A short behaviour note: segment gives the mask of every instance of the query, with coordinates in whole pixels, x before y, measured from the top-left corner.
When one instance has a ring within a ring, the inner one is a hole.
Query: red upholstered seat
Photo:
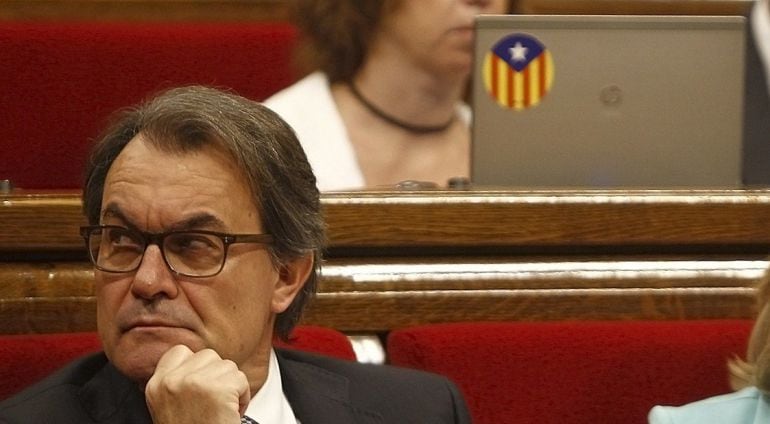
[[[101,350],[101,345],[96,332],[86,333],[37,334],[31,335],[0,335],[0,400],[4,399],[46,376],[76,358],[83,355]],[[285,347],[314,352],[351,360],[355,360],[355,354],[349,341],[345,335],[333,329],[313,326],[301,326],[296,328],[289,344],[279,344]]]
[[[344,334],[336,330],[324,327],[306,325],[308,326],[299,326],[295,328],[288,343],[280,342],[275,342],[276,346],[318,353],[343,359],[356,360],[356,355],[350,341]]]
[[[16,187],[31,189],[80,188],[83,164],[89,143],[105,125],[107,117],[116,109],[132,105],[161,90],[180,85],[200,84],[232,89],[249,98],[261,100],[295,80],[291,65],[291,53],[296,37],[295,28],[286,23],[251,22],[247,23],[136,23],[0,22],[0,158],[0,179],[10,179]]]
[[[0,336],[0,400],[5,398],[36,382],[77,357],[101,350],[101,343],[96,333],[62,333],[58,334],[6,335]]]
[[[708,321],[615,322],[459,323],[407,328],[391,332],[387,344],[390,361],[394,364],[432,371],[446,375],[459,385],[465,396],[476,424],[559,423],[646,423],[647,412],[654,404],[680,404],[729,391],[726,361],[736,355],[743,356],[752,322],[748,320],[712,320]]]

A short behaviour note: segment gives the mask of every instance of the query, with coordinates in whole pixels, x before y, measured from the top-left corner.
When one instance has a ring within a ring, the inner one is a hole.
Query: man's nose
[[[131,291],[137,298],[150,299],[161,296],[169,298],[173,298],[177,296],[178,292],[178,286],[174,275],[164,260],[160,248],[155,244],[150,244],[146,249],[139,267],[135,272],[132,284]]]

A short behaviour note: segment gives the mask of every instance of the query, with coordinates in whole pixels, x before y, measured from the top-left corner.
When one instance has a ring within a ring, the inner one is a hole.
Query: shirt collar
[[[268,374],[265,382],[259,390],[252,398],[246,410],[246,415],[255,420],[261,424],[297,424],[298,422],[288,401],[283,391],[279,365],[274,350],[271,350],[269,361]]]

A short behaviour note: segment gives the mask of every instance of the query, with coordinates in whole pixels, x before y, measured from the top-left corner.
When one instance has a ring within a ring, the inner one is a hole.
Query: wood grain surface
[[[329,229],[330,249],[323,267],[321,289],[304,316],[304,323],[328,326],[353,334],[382,333],[397,327],[438,322],[527,320],[752,318],[755,314],[754,287],[768,265],[767,253],[770,248],[770,191],[491,191],[476,190],[411,192],[385,191],[326,193],[321,198]],[[12,334],[94,330],[93,270],[85,258],[77,227],[83,223],[78,192],[14,192],[0,196],[0,333]]]
[[[0,0],[0,20],[58,20],[137,21],[242,21],[249,20],[280,21],[290,19],[286,0]],[[530,14],[622,14],[733,15],[745,13],[753,0],[510,0],[511,13]]]
[[[764,253],[770,249],[770,190],[710,191],[566,191],[514,191],[350,192],[326,193],[322,197],[331,250],[366,248],[419,248],[422,254],[431,254],[431,248],[494,248],[498,253],[512,247],[516,250],[561,247],[573,253],[604,248],[608,255],[625,246],[656,253],[666,249],[699,251],[708,250]],[[86,223],[81,215],[79,192],[37,193],[16,192],[0,196],[0,251],[72,251],[83,249],[78,227]]]

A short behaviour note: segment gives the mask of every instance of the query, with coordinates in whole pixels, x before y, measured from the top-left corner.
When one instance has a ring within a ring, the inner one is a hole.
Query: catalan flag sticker
[[[484,84],[488,93],[502,106],[517,111],[522,111],[539,104],[549,91],[554,79],[554,66],[551,54],[539,40],[527,34],[516,33],[507,36],[498,41],[485,56],[482,69]]]

